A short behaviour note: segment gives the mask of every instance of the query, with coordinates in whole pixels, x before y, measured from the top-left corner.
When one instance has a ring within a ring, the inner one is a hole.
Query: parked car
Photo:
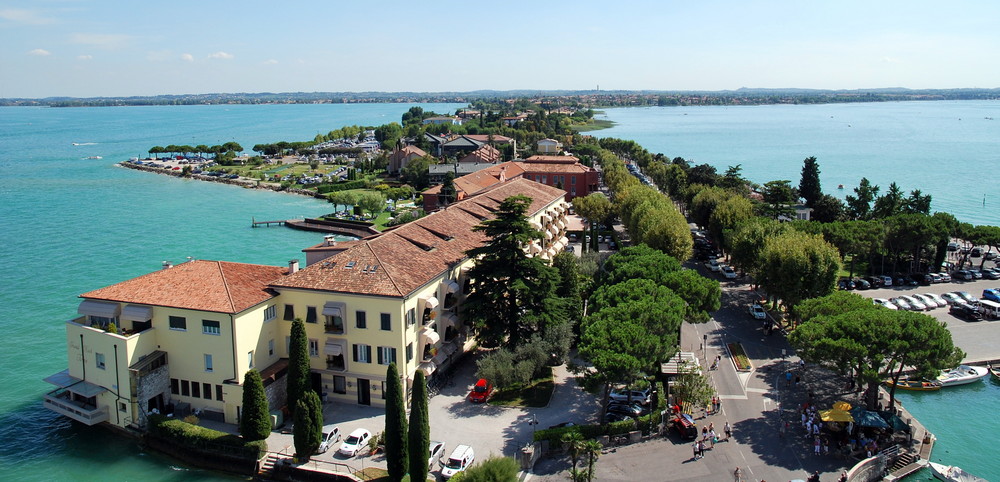
[[[946,272],[942,272],[937,274],[941,275],[940,276],[942,281],[943,282],[947,283],[952,281],[952,277]]]
[[[705,263],[706,268],[707,268],[712,272],[721,272],[721,265],[719,264],[717,259],[711,258]]]
[[[933,284],[934,283],[935,284],[943,282],[943,279],[940,273],[928,273],[928,276],[930,276]]]
[[[982,249],[978,247],[975,247],[971,249],[970,254],[969,252],[970,257],[981,257],[983,253]]]
[[[971,272],[967,270],[958,270],[953,273],[953,278],[957,280],[963,280],[970,281],[974,279],[974,278]]]
[[[872,302],[876,305],[879,305],[887,308],[891,310],[896,310],[899,308],[887,299],[877,298],[873,298]]]
[[[884,283],[881,277],[875,276],[869,276],[861,278],[869,283],[871,288],[879,288],[883,287]]]
[[[727,279],[736,279],[737,275],[733,268],[727,265],[722,267],[722,272],[723,276]]]
[[[628,401],[637,402],[643,405],[650,403],[650,393],[646,390],[616,390],[611,392],[609,398],[614,401]]]
[[[982,299],[988,300],[996,302],[1000,302],[1000,290],[992,289],[984,289],[982,295]]]
[[[469,401],[476,403],[484,403],[489,399],[493,392],[493,385],[485,379],[479,379],[470,392],[468,396]]]
[[[454,450],[447,460],[443,464],[441,471],[442,476],[445,480],[449,479],[459,472],[466,470],[469,466],[473,464],[475,459],[473,449],[467,445],[459,445]]]
[[[953,251],[951,252],[957,251],[959,250],[959,246],[957,242],[949,242],[947,246],[947,251]]]
[[[851,290],[855,289],[855,284],[853,280],[845,278],[839,279],[837,285],[838,289],[843,290]]]
[[[922,294],[912,294],[911,297],[917,300],[926,306],[928,310],[938,308],[939,306],[936,301]]]
[[[320,444],[317,449],[316,454],[321,454],[327,452],[335,443],[339,441],[341,437],[339,427],[329,425],[322,428],[322,436]]]
[[[925,293],[921,295],[932,300],[940,307],[946,307],[949,303],[940,296],[936,294],[932,293]]]
[[[973,304],[978,303],[979,299],[967,292],[963,291],[957,291],[953,292],[963,299],[966,303]]]
[[[910,310],[910,311],[914,310],[911,304],[905,299],[901,297],[896,297],[889,300],[898,307],[898,309],[906,310]]]
[[[927,273],[912,273],[909,277],[919,285],[928,286],[932,284],[933,280]]]
[[[871,284],[863,278],[857,278],[853,280],[856,289],[861,290],[866,290],[871,288]]]
[[[977,308],[971,305],[964,303],[959,303],[951,306],[949,310],[950,313],[957,317],[965,319],[969,321],[980,321],[984,318]]]
[[[638,417],[643,415],[644,411],[640,405],[636,403],[629,404],[625,402],[612,402],[608,404],[607,413],[617,413],[626,415],[632,417]]]
[[[748,311],[751,317],[755,319],[762,320],[766,319],[767,316],[765,311],[761,305],[757,304],[754,304],[749,307]]]
[[[965,302],[963,298],[959,296],[955,293],[945,293],[940,296],[950,305],[954,305],[959,303],[963,303]]]
[[[877,276],[882,279],[882,286],[885,287],[892,286],[893,284],[893,278],[890,276],[884,275],[880,275],[882,276]]]
[[[996,268],[991,269],[986,269],[982,270],[983,276],[985,279],[996,280],[1000,279],[1000,271]]]
[[[624,413],[606,412],[604,419],[606,423],[611,423],[634,419],[632,417]]]
[[[435,461],[439,461],[443,456],[445,451],[446,446],[444,442],[430,441],[430,446],[428,462],[428,469],[433,471],[433,465]]]
[[[357,455],[360,450],[367,445],[369,440],[371,437],[371,432],[362,428],[354,430],[342,443],[337,452],[345,456],[353,457]]]
[[[910,309],[914,311],[923,311],[929,309],[926,305],[916,298],[907,295],[903,295],[898,298],[904,299],[911,307]]]
[[[983,274],[981,270],[977,269],[969,269],[971,270],[967,270],[972,274],[974,280],[984,279],[983,278]]]

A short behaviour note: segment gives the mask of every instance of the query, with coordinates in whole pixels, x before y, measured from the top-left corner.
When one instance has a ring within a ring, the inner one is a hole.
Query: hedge
[[[354,180],[350,181],[339,182],[335,184],[322,184],[316,187],[316,191],[322,194],[346,190],[357,189],[362,189],[366,187],[366,180]]]
[[[266,440],[248,441],[238,436],[188,423],[181,420],[159,415],[150,415],[149,420],[149,433],[169,440],[182,447],[195,448],[208,451],[229,454],[235,453],[258,458],[267,451]]]
[[[578,432],[586,439],[593,439],[605,435],[613,436],[626,434],[634,430],[649,428],[652,421],[653,426],[658,425],[660,418],[660,414],[655,412],[642,416],[635,420],[628,420],[600,425],[581,425],[539,430],[534,433],[534,441],[548,440],[551,447],[560,447],[562,436],[567,433]]]

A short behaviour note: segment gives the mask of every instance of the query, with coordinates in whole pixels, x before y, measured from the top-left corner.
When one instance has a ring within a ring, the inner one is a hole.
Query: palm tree
[[[601,443],[595,440],[589,440],[584,443],[584,453],[587,458],[587,464],[588,468],[585,472],[587,482],[592,482],[594,474],[594,464],[601,454],[602,447]]]
[[[586,443],[581,433],[574,431],[572,432],[564,433],[561,438],[565,450],[567,450],[571,458],[572,464],[570,471],[571,478],[574,482],[580,480],[579,473],[577,468],[580,457],[584,452]]]

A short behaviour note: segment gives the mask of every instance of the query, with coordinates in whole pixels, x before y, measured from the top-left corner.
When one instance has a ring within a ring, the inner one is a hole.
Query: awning
[[[847,411],[834,409],[822,410],[819,413],[821,420],[827,422],[853,422],[854,420],[851,413]]]
[[[531,254],[536,254],[542,251],[542,247],[538,243],[537,241],[533,241],[529,246],[527,251]]]
[[[564,246],[561,242],[557,242],[552,245],[551,249],[556,253],[561,252]]]
[[[439,351],[437,355],[432,358],[432,362],[439,366],[443,364],[447,360],[448,356],[445,352],[441,351]]]
[[[419,365],[418,368],[421,372],[423,372],[425,376],[429,376],[434,373],[437,367],[433,361],[427,361],[429,362],[424,362]]]
[[[120,312],[120,306],[118,303],[94,301],[95,300],[85,300],[78,306],[78,314],[108,318],[113,318],[119,316]]]
[[[453,280],[448,280],[441,282],[444,286],[447,293],[454,293],[459,290],[459,286],[457,282]]]
[[[439,302],[437,298],[433,296],[429,297],[420,299],[424,302],[424,309],[429,309],[433,310],[438,306]]]
[[[541,220],[542,222],[547,224],[547,223],[551,222],[551,217],[547,214],[541,216]]]
[[[67,389],[66,390],[85,398],[93,397],[107,390],[106,388],[86,381],[81,381],[77,383],[63,388]]]
[[[887,428],[890,426],[875,412],[865,410],[864,407],[856,407],[849,412],[852,415],[855,422],[858,426],[873,428]]]
[[[450,355],[456,351],[457,347],[455,343],[450,343],[443,345],[439,350],[447,355]]]
[[[420,338],[421,342],[425,345],[433,345],[440,341],[440,337],[436,331],[431,329],[425,329],[420,332]]]
[[[143,322],[151,320],[152,316],[152,307],[128,304],[122,309],[121,319],[123,320],[139,322]]]
[[[838,410],[842,410],[846,411],[851,410],[852,406],[849,402],[843,401],[838,401],[833,404],[832,408]]]
[[[549,231],[554,235],[558,234],[560,227],[556,224],[554,223],[549,225],[548,230]]]
[[[327,302],[324,306],[322,313],[325,316],[339,317],[343,318],[342,308],[342,304],[337,302]]]
[[[346,341],[341,339],[328,338],[325,344],[324,349],[324,354],[334,356],[340,356],[344,354],[345,350]]]
[[[565,246],[569,245],[569,241],[568,237],[564,236],[560,238],[559,241],[561,243]]]
[[[547,230],[547,231],[544,232],[544,235],[545,239],[550,240],[553,238],[553,234],[552,232]]]
[[[45,378],[44,381],[61,388],[67,387],[81,381],[81,379],[69,375],[69,369],[67,369]]]
[[[533,229],[538,230],[542,230],[542,226],[539,222],[535,221],[530,221],[529,224]]]
[[[443,314],[440,318],[439,322],[442,330],[446,331],[448,327],[456,326],[458,321],[457,317],[454,313],[448,312]]]

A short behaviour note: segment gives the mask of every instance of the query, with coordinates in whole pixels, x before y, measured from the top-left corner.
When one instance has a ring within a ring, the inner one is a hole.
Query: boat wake
[[[82,146],[95,145],[98,143],[92,142],[85,142],[81,143],[77,142],[73,142],[72,145],[77,146]]]

